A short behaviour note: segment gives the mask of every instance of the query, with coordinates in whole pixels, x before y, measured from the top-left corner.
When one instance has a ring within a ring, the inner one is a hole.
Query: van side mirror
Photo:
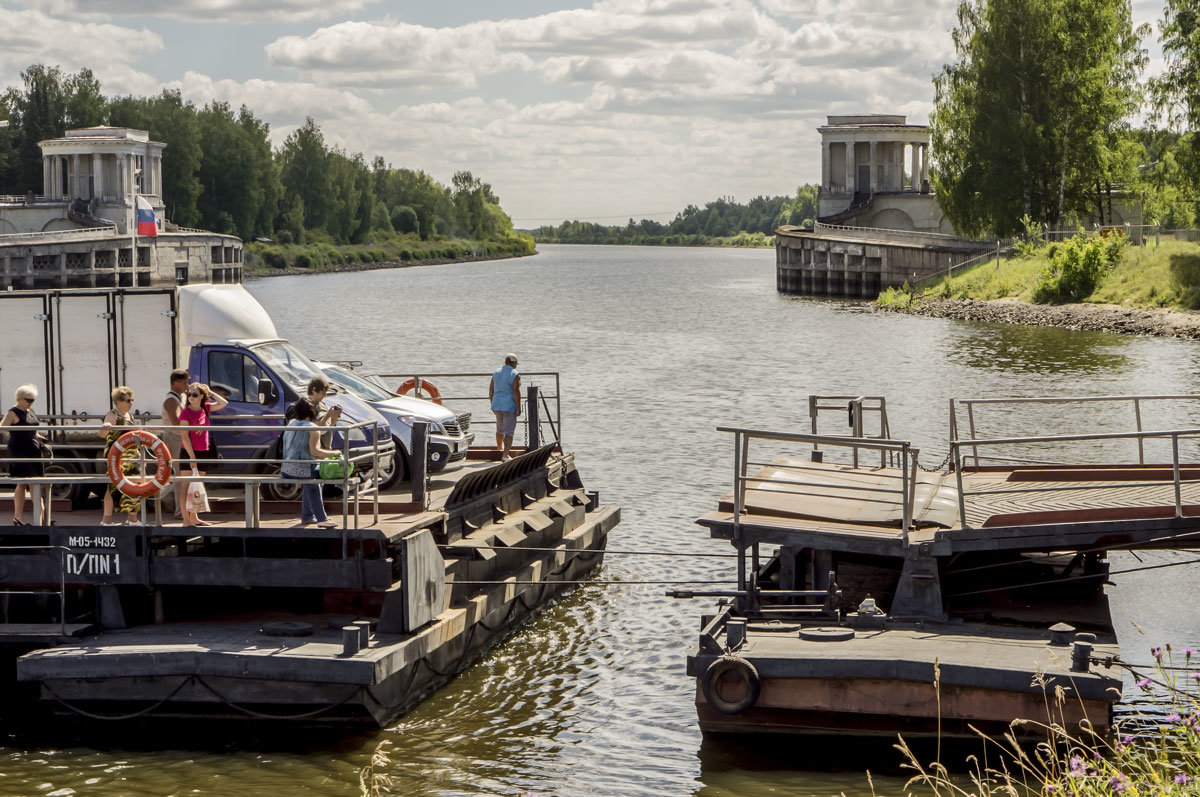
[[[274,404],[278,399],[278,392],[275,383],[269,378],[263,378],[258,381],[258,396],[260,405],[267,405]]]

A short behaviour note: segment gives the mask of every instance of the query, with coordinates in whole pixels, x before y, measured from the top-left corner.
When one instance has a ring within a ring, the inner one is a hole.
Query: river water
[[[518,353],[523,371],[556,370],[562,373],[565,447],[574,451],[586,485],[623,511],[609,548],[699,553],[729,551],[691,522],[731,488],[732,440],[717,425],[805,431],[808,393],[886,395],[893,436],[921,445],[923,462],[935,465],[946,452],[949,397],[1196,392],[1200,343],[995,325],[875,313],[869,304],[784,297],[776,293],[771,250],[543,246],[535,258],[263,280],[246,285],[275,318],[279,332],[316,357],[361,359],[369,368],[414,373],[493,370],[508,350]],[[663,598],[663,586],[581,587],[386,730],[342,736],[306,730],[265,735],[251,726],[199,733],[121,728],[71,739],[62,727],[33,739],[20,736],[0,752],[0,794],[279,794],[350,795],[359,793],[359,770],[379,750],[395,794],[488,795],[868,795],[865,768],[885,772],[874,780],[879,793],[896,794],[903,781],[889,755],[825,757],[799,741],[763,748],[703,741],[694,721],[693,685],[683,668],[708,602]],[[1117,577],[1109,595],[1126,659],[1146,661],[1150,644],[1197,642],[1195,568],[1178,567]],[[719,559],[609,555],[598,577],[601,581],[730,579],[732,563]],[[1089,406],[1028,418],[1000,415],[980,421],[989,433],[1128,428],[1130,410]],[[1200,425],[1177,407],[1170,417],[1148,413],[1150,429]],[[1142,564],[1128,555],[1114,554],[1113,569]],[[1181,554],[1141,554],[1145,564],[1169,561]]]

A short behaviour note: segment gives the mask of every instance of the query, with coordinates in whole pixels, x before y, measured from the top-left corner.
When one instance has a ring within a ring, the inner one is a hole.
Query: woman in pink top
[[[203,462],[210,459],[211,443],[209,430],[210,422],[210,413],[226,407],[229,403],[221,396],[211,391],[208,386],[202,383],[194,383],[188,386],[185,399],[185,406],[179,411],[179,421],[181,426],[204,428],[191,428],[182,438],[182,445],[192,462],[192,476],[204,476]],[[207,525],[197,517],[198,508],[192,507],[190,511],[185,505],[184,514],[184,525]],[[186,493],[185,504],[190,503],[190,493]]]

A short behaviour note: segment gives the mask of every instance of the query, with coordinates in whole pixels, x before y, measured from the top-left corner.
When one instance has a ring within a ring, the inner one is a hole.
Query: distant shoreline
[[[534,255],[537,251],[530,253],[487,256],[468,256],[456,259],[442,258],[414,261],[343,264],[305,268],[292,266],[282,269],[266,266],[243,270],[243,280],[263,278],[340,273],[387,269],[396,269],[509,259]]]

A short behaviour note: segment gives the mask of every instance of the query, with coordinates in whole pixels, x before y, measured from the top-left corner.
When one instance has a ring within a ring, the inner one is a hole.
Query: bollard
[[[360,631],[358,626],[352,625],[342,626],[343,640],[343,649],[342,654],[348,656],[353,655],[360,650]]]
[[[746,636],[746,621],[743,619],[729,619],[726,624],[726,637],[728,644],[728,648],[732,651],[739,647],[744,643]]]
[[[366,620],[356,620],[351,624],[359,629],[359,649],[366,649],[370,647],[369,635],[370,633],[370,621]]]
[[[1072,657],[1071,672],[1088,672],[1090,668],[1090,659],[1096,638],[1096,634],[1088,633],[1077,633],[1072,651]]]
[[[540,447],[540,429],[538,400],[539,390],[538,385],[528,385],[527,390],[527,452]]]
[[[424,507],[427,503],[427,474],[429,425],[429,421],[414,421],[412,433],[412,451],[410,455],[410,471],[412,499],[413,503],[419,503]]]

